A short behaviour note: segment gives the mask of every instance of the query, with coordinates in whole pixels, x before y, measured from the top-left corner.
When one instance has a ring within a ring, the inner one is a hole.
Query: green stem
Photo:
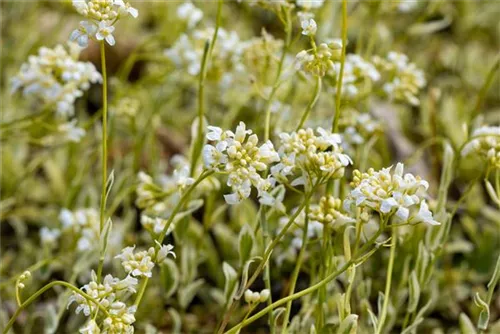
[[[289,302],[313,292],[324,286],[347,270],[351,265],[356,264],[360,260],[365,258],[365,255],[361,255],[354,258],[347,262],[338,270],[328,276],[324,279],[313,285],[301,291],[288,296],[273,303],[272,305],[268,306],[253,316],[237,325],[225,333],[228,334],[233,334],[237,333],[245,326],[255,321],[269,312],[278,307]],[[360,254],[365,253],[370,246],[371,246],[382,232],[382,229],[379,229],[367,242],[359,251]]]
[[[270,136],[270,128],[271,108],[273,99],[278,89],[284,62],[291,42],[292,26],[290,15],[290,11],[286,8],[286,17],[285,28],[286,38],[285,43],[280,59],[275,79],[273,85],[272,90],[267,101],[265,112],[265,122],[264,141],[269,140]]]
[[[300,207],[296,211],[289,220],[289,221],[269,246],[267,247],[262,260],[257,268],[247,283],[245,289],[251,286],[260,274],[272,252],[281,239],[286,233],[290,227],[294,222],[301,212],[309,202],[315,188],[314,186],[310,193],[309,192],[304,201]],[[229,310],[225,314],[222,322],[217,333],[223,333],[226,326],[229,321],[231,315],[234,310],[235,305],[231,300],[228,306]]]
[[[4,329],[3,334],[7,334],[13,325],[15,321],[21,312],[33,302],[46,291],[57,285],[63,286],[79,294],[87,300],[93,302],[108,318],[110,315],[106,309],[106,308],[101,305],[98,300],[95,299],[79,289],[72,285],[64,281],[54,281],[49,283],[40,289],[31,296],[16,310],[14,314],[9,321]]]
[[[106,192],[107,176],[107,114],[108,108],[107,75],[106,65],[105,48],[105,42],[101,41],[100,45],[101,65],[103,81],[102,90],[102,95],[103,102],[102,111],[102,182],[100,206],[100,235],[104,227],[105,221]],[[100,256],[97,273],[97,282],[100,282],[104,263],[104,255],[100,253]]]
[[[206,73],[206,68],[209,51],[211,45],[209,41],[206,41],[203,54],[201,68],[199,76],[198,101],[198,129],[197,134],[193,148],[190,171],[191,178],[195,172],[197,163],[199,158],[201,154],[204,138],[204,92]]]
[[[299,124],[297,127],[296,131],[297,131],[302,128],[310,113],[313,108],[317,102],[321,93],[322,81],[321,77],[317,76],[316,80],[316,84],[313,96],[313,98],[309,103],[306,108],[302,116]]]
[[[397,241],[397,230],[393,230],[392,235],[393,240],[392,241],[390,251],[390,256],[388,264],[386,283],[384,295],[384,300],[377,329],[376,334],[382,333],[383,326],[387,315],[388,308],[390,297],[390,292],[392,280],[392,274],[395,256],[395,252]]]
[[[289,296],[293,294],[295,290],[297,279],[301,269],[304,257],[308,239],[307,237],[307,233],[309,222],[308,214],[309,210],[309,204],[305,208],[305,221],[303,231],[302,242],[302,246],[299,253],[298,257],[291,279],[289,292]],[[292,299],[287,303],[284,318],[284,322],[282,332],[284,334],[286,334],[289,321],[290,313],[291,313]]]
[[[341,110],[341,102],[342,84],[345,64],[347,41],[347,0],[343,0],[342,5],[342,44],[341,61],[340,72],[337,79],[336,99],[335,102],[336,107],[335,114],[332,125],[332,133],[338,132],[338,126]]]
[[[170,226],[174,222],[175,217],[184,206],[190,197],[191,194],[196,187],[206,178],[214,173],[213,171],[204,171],[192,185],[188,188],[179,201],[173,210],[157,240],[155,240],[159,243],[155,243],[155,248],[157,252],[165,237],[167,233]],[[139,306],[145,292],[147,285],[149,281],[147,276],[142,283],[138,294],[134,303],[135,306]]]

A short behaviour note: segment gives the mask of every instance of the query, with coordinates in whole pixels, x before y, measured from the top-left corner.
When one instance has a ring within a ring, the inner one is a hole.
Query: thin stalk
[[[302,116],[299,124],[297,127],[296,131],[297,131],[302,128],[310,113],[313,108],[316,104],[318,100],[321,93],[322,84],[322,80],[320,76],[317,76],[316,81],[315,89],[314,91],[313,98],[309,103],[306,108]]]
[[[392,281],[392,275],[395,256],[395,252],[397,241],[397,230],[393,230],[392,235],[393,239],[391,245],[390,252],[390,256],[388,265],[386,283],[384,295],[384,300],[380,317],[376,333],[378,334],[382,333],[383,326],[386,318],[390,297],[390,292]]]
[[[205,111],[204,110],[204,92],[206,73],[206,69],[208,56],[211,43],[207,40],[205,44],[204,49],[202,60],[201,69],[199,74],[198,95],[198,127],[197,134],[193,148],[190,171],[191,178],[195,172],[197,163],[201,153],[203,144],[204,130],[204,124],[203,120]]]
[[[493,83],[495,76],[497,73],[500,67],[500,56],[499,56],[488,73],[487,77],[482,87],[481,88],[476,101],[475,106],[472,113],[471,114],[471,119],[478,114],[479,114],[482,103],[486,95],[486,94]]]
[[[294,270],[292,274],[290,285],[289,296],[293,294],[295,290],[297,279],[303,262],[308,239],[307,237],[307,233],[309,222],[308,214],[309,212],[309,204],[305,208],[305,221],[303,231],[302,244]],[[289,321],[290,313],[291,313],[292,299],[287,303],[284,318],[284,322],[282,332],[284,334],[286,334]]]
[[[336,107],[335,114],[332,125],[332,133],[338,132],[338,124],[340,116],[341,110],[341,102],[342,84],[345,64],[347,41],[347,0],[343,0],[342,3],[342,46],[341,61],[340,72],[337,79],[336,99],[335,102]]]
[[[110,316],[106,308],[101,305],[98,300],[95,299],[76,287],[64,281],[54,281],[41,288],[26,300],[15,312],[13,316],[12,316],[4,329],[3,334],[7,334],[13,325],[15,321],[22,311],[27,307],[46,291],[57,285],[63,286],[79,294],[87,300],[93,302],[106,316]]]
[[[287,224],[280,232],[270,245],[267,247],[262,260],[250,279],[249,279],[245,288],[246,289],[251,286],[260,274],[265,265],[273,250],[283,237],[294,222],[301,212],[309,202],[315,188],[314,186],[313,189],[306,197],[302,204],[292,216]],[[229,310],[225,314],[221,324],[217,333],[223,333],[225,328],[229,322],[231,314],[234,310],[235,304],[231,301],[228,306]]]
[[[166,223],[164,228],[155,243],[155,248],[157,252],[166,236],[168,230],[176,216],[179,212],[185,205],[194,189],[206,178],[214,173],[213,171],[204,171],[198,178],[186,191],[182,196],[180,200],[175,207],[172,212]],[[134,300],[134,305],[138,307],[143,297],[149,281],[150,280],[146,277],[141,284],[140,289],[135,301]]]
[[[221,24],[222,8],[223,0],[219,0],[218,4],[215,29],[211,41],[207,41],[205,45],[199,77],[198,116],[198,128],[196,140],[193,150],[190,173],[192,178],[195,172],[197,163],[202,151],[204,132],[204,125],[203,121],[205,113],[204,102],[205,102],[204,95],[205,80],[206,78],[208,68],[207,64],[211,59],[215,44],[218,36],[218,32]]]
[[[226,334],[234,334],[239,332],[242,328],[258,319],[274,309],[282,305],[318,290],[318,289],[327,284],[347,270],[351,265],[355,264],[359,261],[366,258],[366,254],[363,255],[374,242],[382,232],[382,229],[379,229],[367,242],[360,250],[359,253],[362,255],[354,257],[354,258],[347,262],[339,269],[322,280],[315,284],[299,292],[295,293],[277,301],[271,305],[266,307],[255,315],[235,326],[233,328],[226,332]]]
[[[284,62],[291,42],[292,26],[290,15],[290,11],[286,8],[286,13],[285,28],[286,38],[285,43],[280,59],[275,79],[273,85],[272,90],[270,94],[266,105],[265,114],[265,122],[264,141],[269,140],[270,136],[270,128],[271,108],[272,102],[275,95],[278,89],[282,71]]]
[[[103,81],[102,90],[103,99],[102,116],[102,184],[100,206],[100,233],[101,235],[105,222],[106,191],[107,177],[107,119],[108,103],[107,94],[108,96],[107,87],[107,72],[106,67],[105,46],[105,42],[101,40],[100,45],[101,65]],[[97,281],[100,282],[102,274],[102,270],[104,263],[104,254],[100,254],[100,255],[97,273]]]

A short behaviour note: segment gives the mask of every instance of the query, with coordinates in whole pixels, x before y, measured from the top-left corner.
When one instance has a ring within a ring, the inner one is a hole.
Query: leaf
[[[284,315],[286,308],[284,307],[280,307],[278,308],[277,308],[272,311],[272,315],[273,315],[272,319],[274,319],[274,323],[273,324],[276,329],[278,325],[278,320],[281,315]]]
[[[412,271],[409,282],[409,295],[408,308],[408,312],[413,312],[417,309],[420,297],[420,285],[417,276],[416,271]]]
[[[434,33],[444,29],[451,25],[452,21],[451,17],[447,16],[440,20],[436,20],[429,22],[415,24],[409,28],[408,33],[410,35],[415,35],[413,36],[422,35],[426,35]]]
[[[258,260],[262,261],[262,257],[258,256],[256,256],[251,259],[245,262],[245,263],[242,270],[242,275],[240,287],[237,292],[235,296],[236,299],[240,299],[243,294],[244,294],[248,279],[248,272],[251,264],[256,261]]]
[[[181,309],[186,310],[189,305],[199,290],[205,282],[205,280],[203,279],[199,279],[195,281],[180,289],[178,294],[179,304],[181,308]]]
[[[225,297],[226,303],[227,303],[232,300],[232,299],[236,292],[238,286],[237,277],[237,273],[231,265],[230,266],[227,262],[223,262],[223,271],[225,279],[224,295]]]
[[[109,217],[103,228],[103,231],[101,231],[100,242],[101,257],[104,257],[106,253],[107,248],[111,230],[112,230],[112,221]]]
[[[106,190],[105,195],[104,204],[106,208],[106,206],[107,200],[115,180],[114,171],[113,169],[107,179],[105,190]]]
[[[487,192],[492,200],[500,207],[500,199],[497,195],[495,190],[493,186],[489,181],[485,179],[485,184]]]
[[[253,231],[252,231],[251,227],[247,224],[245,224],[241,230],[239,234],[239,254],[240,266],[243,266],[247,261],[250,258],[254,241]]]
[[[341,322],[338,331],[337,329],[337,334],[353,334],[357,333],[357,329],[358,315],[354,314],[350,314]]]
[[[367,307],[367,311],[369,315],[371,324],[372,324],[373,332],[375,333],[377,329],[378,325],[378,320],[376,316],[373,312],[370,307]]]
[[[173,308],[169,308],[168,311],[172,319],[172,324],[173,322],[171,333],[174,334],[180,334],[181,332],[182,326],[182,322],[180,314]]]
[[[472,322],[468,316],[464,313],[460,313],[459,317],[459,321],[460,333],[463,334],[477,334],[477,332]]]
[[[497,259],[496,265],[492,276],[487,286],[489,290],[490,289],[494,289],[497,283],[499,282],[500,278],[500,255]]]
[[[175,262],[171,258],[166,258],[160,265],[160,272],[162,285],[165,290],[165,298],[168,298],[173,295],[177,288],[179,283],[180,279],[179,271]]]

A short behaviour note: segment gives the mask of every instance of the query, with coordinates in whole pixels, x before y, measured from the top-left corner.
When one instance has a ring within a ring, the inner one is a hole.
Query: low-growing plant
[[[59,2],[5,3],[2,18],[4,25],[1,142],[1,327],[4,333],[243,333],[499,333],[500,229],[500,119],[498,86],[499,54],[498,6],[495,2],[268,0],[130,3],[123,0],[76,0]]]

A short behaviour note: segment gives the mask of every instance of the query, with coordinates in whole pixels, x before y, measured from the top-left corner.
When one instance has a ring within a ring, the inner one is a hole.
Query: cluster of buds
[[[250,196],[252,184],[258,191],[260,196],[270,191],[274,185],[275,180],[269,177],[265,179],[259,174],[267,171],[270,164],[279,161],[279,155],[274,149],[273,144],[269,141],[259,146],[259,141],[257,135],[246,129],[246,125],[241,121],[234,132],[228,130],[224,131],[220,128],[212,126],[208,127],[207,139],[213,143],[205,145],[203,149],[203,159],[206,168],[221,173],[228,175],[227,185],[234,191],[232,194],[224,195],[225,199],[228,204],[235,204]]]
[[[410,63],[408,58],[406,55],[392,51],[387,54],[386,58],[382,58],[377,56],[373,57],[373,62],[384,78],[383,92],[392,100],[397,101],[407,102],[413,105],[419,105],[420,102],[417,96],[422,88],[425,87],[426,83],[424,72],[418,68],[414,63]]]
[[[340,178],[344,175],[345,167],[352,163],[351,157],[343,153],[341,146],[341,137],[337,134],[333,134],[323,128],[317,127],[316,133],[312,128],[301,129],[296,132],[288,133],[282,133],[279,135],[281,144],[278,151],[281,161],[271,168],[271,173],[278,181],[286,183],[289,176],[293,177],[292,186],[303,184],[311,184],[316,180],[320,183],[325,182],[331,178]]]
[[[158,242],[158,250],[151,246],[147,251],[134,252],[135,246],[131,247],[127,247],[122,250],[121,254],[117,255],[115,258],[120,259],[123,267],[128,274],[135,277],[151,277],[155,263],[161,263],[169,254],[175,257],[175,253],[172,251],[173,247],[172,245],[160,245]]]
[[[22,65],[20,71],[12,80],[12,92],[22,89],[23,95],[34,98],[47,106],[51,106],[55,107],[57,114],[66,117],[73,115],[74,111],[74,103],[77,98],[82,96],[84,92],[89,89],[91,83],[100,83],[103,79],[92,63],[78,61],[80,50],[75,44],[69,43],[66,47],[59,45],[52,49],[45,47],[40,48],[37,56],[33,55],[29,57],[27,62]]]
[[[127,16],[138,17],[138,10],[132,7],[129,3],[122,0],[73,0],[73,5],[78,13],[88,19],[80,22],[79,28],[75,30],[71,33],[70,40],[76,41],[82,48],[87,47],[89,39],[94,39],[98,41],[105,41],[110,45],[115,45],[115,40],[113,34],[115,29],[114,24],[120,19]]]
[[[270,296],[270,290],[266,289],[262,290],[259,294],[259,292],[254,292],[249,289],[247,289],[244,294],[244,298],[247,303],[251,304],[255,304],[265,302]]]
[[[489,167],[495,169],[500,169],[500,126],[483,126],[473,131],[471,138],[464,146],[461,152],[461,156],[467,156],[473,153],[486,160]]]
[[[132,119],[136,116],[140,108],[140,101],[136,99],[127,97],[120,99],[110,110],[112,113],[118,116],[124,116],[129,118]]]
[[[336,60],[335,56],[338,52],[339,48],[339,42],[333,42],[328,44],[326,43],[322,43],[317,47],[313,47],[312,49],[300,51],[296,56],[296,69],[301,70],[307,73],[317,76],[323,77],[329,72],[334,69],[334,60]],[[342,48],[340,44],[340,49]]]
[[[31,277],[31,273],[30,271],[26,271],[18,277],[16,287],[19,289],[24,289],[26,285],[23,283]]]
[[[319,222],[324,225],[342,225],[346,223],[351,223],[356,221],[344,213],[342,207],[342,200],[335,198],[332,196],[324,196],[320,198],[319,204],[311,206],[309,214],[309,218],[313,221]]]
[[[376,171],[370,168],[366,174],[355,169],[352,185],[354,188],[344,202],[344,207],[346,211],[354,212],[357,207],[364,208],[368,208],[377,212],[388,218],[393,217],[402,222],[406,222],[414,224],[422,222],[432,225],[437,225],[440,223],[433,219],[432,213],[429,209],[425,199],[428,187],[428,182],[409,173],[403,174],[404,164],[398,163],[393,173],[391,167]]]

